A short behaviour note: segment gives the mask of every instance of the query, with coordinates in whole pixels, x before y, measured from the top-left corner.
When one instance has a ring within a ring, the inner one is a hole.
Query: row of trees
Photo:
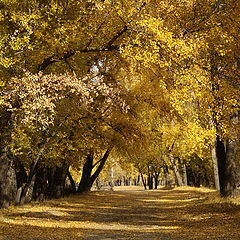
[[[222,196],[236,196],[239,182],[238,162],[239,158],[239,28],[239,3],[232,0],[138,1],[91,0],[87,1],[61,0],[32,0],[25,2],[14,0],[1,0],[0,5],[1,36],[0,43],[0,132],[0,206],[7,206],[13,202],[24,203],[28,197],[37,199],[43,197],[60,197],[66,192],[65,183],[67,177],[72,185],[68,192],[76,192],[75,184],[69,169],[82,169],[77,192],[88,191],[102,170],[110,154],[124,166],[129,164],[135,166],[141,174],[146,174],[157,179],[162,170],[167,184],[172,170],[179,185],[188,183],[211,185],[213,181]]]

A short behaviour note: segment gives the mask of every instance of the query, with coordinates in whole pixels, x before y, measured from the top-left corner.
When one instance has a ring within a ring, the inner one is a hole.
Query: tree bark
[[[17,187],[16,176],[14,167],[14,163],[12,154],[10,152],[9,148],[6,146],[0,149],[0,208],[4,208],[9,206],[10,205],[15,202],[15,200],[17,192]]]
[[[239,171],[239,166],[237,166],[236,159],[237,153],[237,149],[239,142],[237,139],[230,139],[232,140],[227,140],[226,145],[226,168],[225,172],[226,180],[224,187],[224,195],[227,196],[236,197],[239,193],[238,189],[237,188],[239,184],[239,180],[240,176]]]
[[[181,175],[177,166],[174,158],[172,154],[169,155],[169,156],[174,172],[176,180],[177,186],[183,186],[183,180]]]
[[[29,196],[30,192],[32,192],[33,189],[32,189],[34,185],[35,177],[36,172],[38,163],[42,154],[45,149],[46,145],[48,141],[49,140],[47,140],[40,149],[36,158],[31,165],[29,175],[26,183],[23,187],[23,188],[20,200],[20,205],[23,205],[26,201],[27,195],[28,193],[28,198],[31,198],[31,196]],[[31,191],[29,191],[30,189],[31,187]]]
[[[12,114],[11,112],[6,110],[5,108],[0,106],[0,208],[7,207],[12,204],[15,200],[17,189],[16,178],[14,164],[14,160],[9,146],[11,142],[12,122]]]
[[[218,136],[217,141],[217,153],[219,166],[220,188],[220,192],[222,197],[236,197],[238,194],[237,186],[239,185],[239,169],[236,163],[236,155],[237,151],[238,141],[237,139],[227,140],[226,143],[226,148]]]
[[[92,185],[96,179],[99,175],[103,168],[110,154],[111,150],[111,148],[109,148],[105,153],[103,157],[101,159],[100,163],[98,167],[94,173],[91,177],[90,181],[91,185],[92,187]]]
[[[80,193],[86,192],[90,190],[94,182],[97,178],[102,170],[110,154],[112,148],[108,148],[110,149],[107,149],[103,157],[100,159],[99,164],[97,168],[93,174],[92,175],[93,166],[94,168],[93,161],[93,154],[89,154],[83,167],[82,175],[77,192]]]
[[[41,167],[37,169],[35,182],[34,184],[33,195],[33,199],[38,201],[42,201],[46,196],[47,186],[48,188],[47,179],[47,175],[48,171],[47,167]]]
[[[147,190],[147,185],[143,175],[141,171],[140,173],[140,177],[141,175],[142,182],[144,186],[144,189]]]
[[[149,173],[148,175],[148,179],[147,183],[148,181],[148,186],[149,190],[153,189],[153,177],[151,173]]]
[[[74,180],[70,172],[68,170],[67,176],[70,182],[71,186],[71,193],[74,194],[76,193],[76,185]]]
[[[48,178],[49,186],[48,184],[47,196],[50,198],[59,198],[64,196],[65,192],[65,185],[68,172],[69,168],[69,165],[65,163],[63,163],[61,167],[54,167],[50,169],[49,168]]]
[[[159,182],[160,169],[159,171],[157,167],[156,169],[153,165],[153,175],[152,173],[154,180],[154,189],[157,189]]]
[[[216,153],[218,164],[219,179],[220,187],[220,192],[221,196],[225,196],[225,192],[226,178],[225,174],[226,164],[226,154],[225,147],[223,141],[219,138],[221,137],[217,136],[216,143]]]
[[[15,162],[14,160],[15,165],[15,169],[17,182],[17,187],[18,189],[23,186],[23,184],[27,182],[27,176],[28,178],[25,168],[21,162],[15,157]]]
[[[64,196],[65,190],[65,186],[67,175],[69,169],[69,165],[67,164],[63,164],[63,166],[59,167],[56,168],[56,170],[54,178],[54,186],[53,197],[55,198],[59,198]]]
[[[220,187],[220,193],[222,197],[236,197],[238,193],[237,187],[239,184],[239,169],[236,163],[237,148],[238,146],[239,141],[237,139],[227,140],[226,143],[226,147],[223,142],[220,138],[221,137],[217,136],[217,146],[216,150],[218,162],[219,177]]]
[[[217,150],[216,147],[217,149],[217,141],[215,140],[212,147],[211,151],[212,159],[213,170],[214,176],[215,189],[218,191],[220,191],[219,173],[218,168]]]
[[[93,164],[93,153],[88,155],[84,164],[83,167],[81,179],[78,187],[77,192],[80,193],[88,191],[91,189],[91,185],[90,180],[92,172]]]
[[[197,177],[197,174],[190,168],[189,167],[187,172],[188,178],[188,184],[189,186],[200,187],[200,179],[198,175]]]
[[[181,166],[182,174],[182,178],[183,186],[187,186],[188,185],[187,174],[187,170],[185,162],[181,159],[179,159]]]
[[[153,174],[154,180],[154,189],[157,189],[159,181],[159,178],[160,172],[155,172],[154,176]]]
[[[26,183],[23,186],[20,199],[19,204],[22,205],[27,202],[27,197],[29,200],[29,191],[34,184],[35,180],[36,166],[37,165],[33,164],[32,165],[30,169],[30,172]]]
[[[172,188],[170,178],[169,169],[168,171],[168,166],[166,165],[164,166],[163,167],[165,182],[165,188],[167,189],[171,189]]]

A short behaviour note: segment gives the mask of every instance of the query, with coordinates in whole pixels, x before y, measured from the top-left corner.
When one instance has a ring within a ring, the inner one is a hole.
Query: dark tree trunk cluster
[[[14,167],[14,162],[13,157],[8,147],[3,147],[5,148],[0,149],[0,196],[0,207],[7,207],[12,204],[15,200],[15,196],[17,192],[16,175]]]
[[[236,160],[238,141],[237,139],[229,139],[224,142],[221,140],[219,136],[217,136],[216,141],[216,154],[218,162],[219,179],[220,187],[220,193],[222,197],[236,197],[239,193],[237,188],[240,182],[239,170],[239,166],[237,165]]]
[[[85,162],[83,166],[82,174],[81,178],[77,191],[79,193],[81,193],[89,191],[102,170],[108,158],[111,151],[111,148],[108,148],[102,158],[94,164],[93,161],[93,153],[90,153],[87,157]],[[96,167],[96,170],[92,174],[94,167]]]
[[[14,158],[10,150],[11,136],[12,123],[11,118],[11,112],[8,111],[0,106],[0,208],[5,207],[7,207],[15,201],[15,196],[17,192],[16,177],[14,163]]]
[[[36,200],[41,201],[45,199],[58,198],[62,197],[67,194],[72,194],[85,192],[90,190],[94,182],[97,178],[102,170],[107,160],[111,150],[110,148],[106,151],[102,158],[94,164],[93,159],[93,154],[89,154],[84,164],[81,179],[77,190],[76,184],[69,171],[69,165],[64,162],[61,166],[47,167],[40,164],[41,153],[44,148],[40,148],[40,151],[37,157],[32,163],[28,173],[22,163],[17,158],[13,156],[8,148],[5,147],[0,149],[0,208],[7,207],[12,204],[21,205],[32,200]],[[68,178],[69,185],[66,184]],[[95,171],[93,172],[94,167]]]

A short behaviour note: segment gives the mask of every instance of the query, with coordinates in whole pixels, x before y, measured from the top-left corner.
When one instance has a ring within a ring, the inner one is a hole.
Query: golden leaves
[[[101,77],[96,77],[92,79],[89,75],[82,79],[79,78],[75,75],[69,73],[57,75],[52,74],[46,75],[42,75],[42,73],[36,74],[32,74],[26,71],[22,78],[13,78],[9,83],[9,89],[5,93],[4,98],[6,103],[11,111],[22,112],[22,119],[24,123],[29,124],[36,121],[40,125],[38,126],[46,127],[53,124],[56,109],[58,104],[66,98],[70,98],[74,96],[75,100],[80,105],[87,105],[95,111],[97,106],[94,101],[98,102],[100,98],[104,98],[104,102],[101,103],[109,110],[114,107],[119,106],[123,111],[127,111],[128,107],[124,101],[119,96],[120,90],[112,86],[105,83]],[[21,107],[15,107],[16,104]]]

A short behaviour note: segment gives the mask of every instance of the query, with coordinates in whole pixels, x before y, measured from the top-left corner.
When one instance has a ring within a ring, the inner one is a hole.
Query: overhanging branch
[[[62,55],[64,56],[59,56],[55,54],[51,56],[44,59],[42,63],[38,66],[38,70],[40,71],[44,71],[47,67],[54,63],[63,61],[64,59],[65,61],[76,54],[77,52],[82,53],[99,52],[116,51],[120,50],[120,46],[116,45],[111,45],[113,46],[105,47],[90,47],[83,49],[69,50],[71,51],[69,51]]]
[[[73,56],[78,52],[81,53],[98,52],[117,51],[120,49],[120,45],[113,45],[123,34],[129,30],[128,26],[132,21],[135,16],[136,15],[140,13],[142,9],[146,6],[146,2],[143,2],[141,6],[139,7],[137,12],[133,14],[131,20],[122,27],[122,29],[117,32],[107,43],[104,47],[89,47],[92,41],[92,38],[90,41],[87,45],[87,47],[82,49],[74,49],[70,50],[62,55],[62,56],[55,54],[43,60],[43,61],[38,67],[38,71],[43,71],[49,66],[54,63],[64,60],[66,61],[69,58]],[[102,22],[97,30],[97,32],[99,31],[105,21],[103,22]]]

